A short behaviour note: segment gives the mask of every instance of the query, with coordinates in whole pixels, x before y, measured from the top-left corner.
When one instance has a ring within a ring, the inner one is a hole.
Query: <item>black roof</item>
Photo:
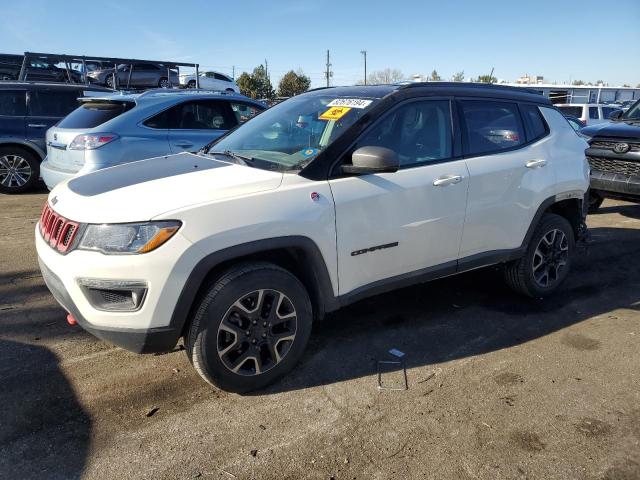
[[[19,81],[0,81],[0,89],[24,89],[45,88],[49,89],[54,88],[63,90],[64,89],[73,89],[78,90],[78,89],[109,92],[115,93],[114,90],[99,86],[91,85],[56,82],[41,82]]]
[[[468,96],[523,101],[547,105],[552,105],[551,101],[538,92],[528,88],[480,83],[460,82],[416,82],[400,84],[382,85],[327,87],[312,90],[306,94],[319,95],[327,94],[339,96],[351,96],[369,98],[382,98],[391,93],[400,92],[404,98],[425,95],[447,95]]]

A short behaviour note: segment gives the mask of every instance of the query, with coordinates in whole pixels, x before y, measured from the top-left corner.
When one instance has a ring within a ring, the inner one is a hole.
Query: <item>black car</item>
[[[0,193],[18,193],[30,189],[38,181],[40,163],[46,155],[45,135],[47,130],[79,105],[78,98],[87,95],[88,91],[108,92],[109,90],[98,87],[90,87],[79,85],[20,82],[0,82]]]
[[[589,138],[589,147],[586,152],[591,168],[590,212],[596,212],[606,197],[616,198],[640,203],[640,99],[624,113],[620,111],[613,113],[610,118],[613,122],[603,123],[583,128],[580,132]]]

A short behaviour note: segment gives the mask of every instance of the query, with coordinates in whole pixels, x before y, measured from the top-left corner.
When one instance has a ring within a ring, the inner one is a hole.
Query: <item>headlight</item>
[[[79,244],[77,249],[99,251],[106,254],[137,254],[146,253],[156,249],[166,242],[177,232],[181,225],[180,221],[159,221],[131,224],[106,224],[98,225],[92,224],[88,225]]]

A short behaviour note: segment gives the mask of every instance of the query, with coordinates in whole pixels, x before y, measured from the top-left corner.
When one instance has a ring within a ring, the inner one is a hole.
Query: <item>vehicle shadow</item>
[[[92,421],[79,402],[72,386],[63,373],[56,355],[44,347],[0,339],[0,384],[2,388],[0,392],[0,449],[0,478],[28,478],[71,479],[81,477],[89,451]]]
[[[640,311],[640,275],[637,270],[640,260],[640,230],[615,228],[593,228],[592,243],[587,253],[574,260],[573,271],[560,293],[546,299],[529,299],[513,293],[505,284],[498,267],[487,268],[367,299],[337,312],[315,325],[306,353],[296,370],[276,384],[255,394],[268,394],[329,384],[370,375],[373,388],[376,384],[377,360],[393,360],[387,351],[393,347],[405,352],[405,364],[408,369],[474,356],[518,345],[560,330],[593,317],[621,308]],[[409,375],[409,384],[417,380]]]
[[[634,219],[640,219],[640,204],[633,204],[629,203],[629,204],[614,205],[602,207],[595,214],[608,214],[617,213],[623,216]]]

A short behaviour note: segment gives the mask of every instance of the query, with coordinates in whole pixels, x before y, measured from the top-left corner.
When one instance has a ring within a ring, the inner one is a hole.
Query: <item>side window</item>
[[[466,147],[466,153],[473,155],[484,154],[514,147],[524,143],[525,137],[518,109],[515,103],[481,100],[460,100],[462,118],[465,125]]]
[[[26,113],[26,96],[25,91],[15,90],[17,91],[5,90],[0,90],[0,115],[5,116],[24,116]]]
[[[602,111],[603,119],[609,119],[609,117],[613,112],[618,110],[618,109],[611,107],[602,107]]]
[[[356,149],[365,146],[381,146],[393,150],[398,154],[401,166],[409,166],[432,162],[452,157],[452,139],[450,106],[449,101],[443,100],[413,102],[400,107],[386,116],[383,120],[362,136],[356,145]]]
[[[219,80],[225,81],[226,82],[230,82],[231,80],[227,77],[223,75],[216,73],[214,73],[214,79]]]
[[[592,119],[598,119],[598,107],[589,107],[589,118]]]
[[[227,130],[236,126],[237,122],[227,102],[211,100],[203,100],[184,103],[171,110],[172,114],[170,115],[169,124],[169,129],[191,129],[204,130],[208,129],[217,130]]]
[[[547,126],[538,107],[534,105],[522,104],[520,107],[528,130],[527,135],[529,142],[543,137],[547,134],[548,130]]]
[[[237,123],[241,124],[252,118],[257,115],[260,111],[256,106],[250,105],[242,103],[230,102],[231,107],[236,118]]]
[[[169,129],[169,120],[172,110],[175,110],[175,106],[173,109],[168,109],[150,118],[143,123],[147,127],[155,129]]]
[[[78,98],[82,96],[82,92],[75,90],[36,90],[29,93],[29,115],[35,116],[64,117],[79,106]]]

